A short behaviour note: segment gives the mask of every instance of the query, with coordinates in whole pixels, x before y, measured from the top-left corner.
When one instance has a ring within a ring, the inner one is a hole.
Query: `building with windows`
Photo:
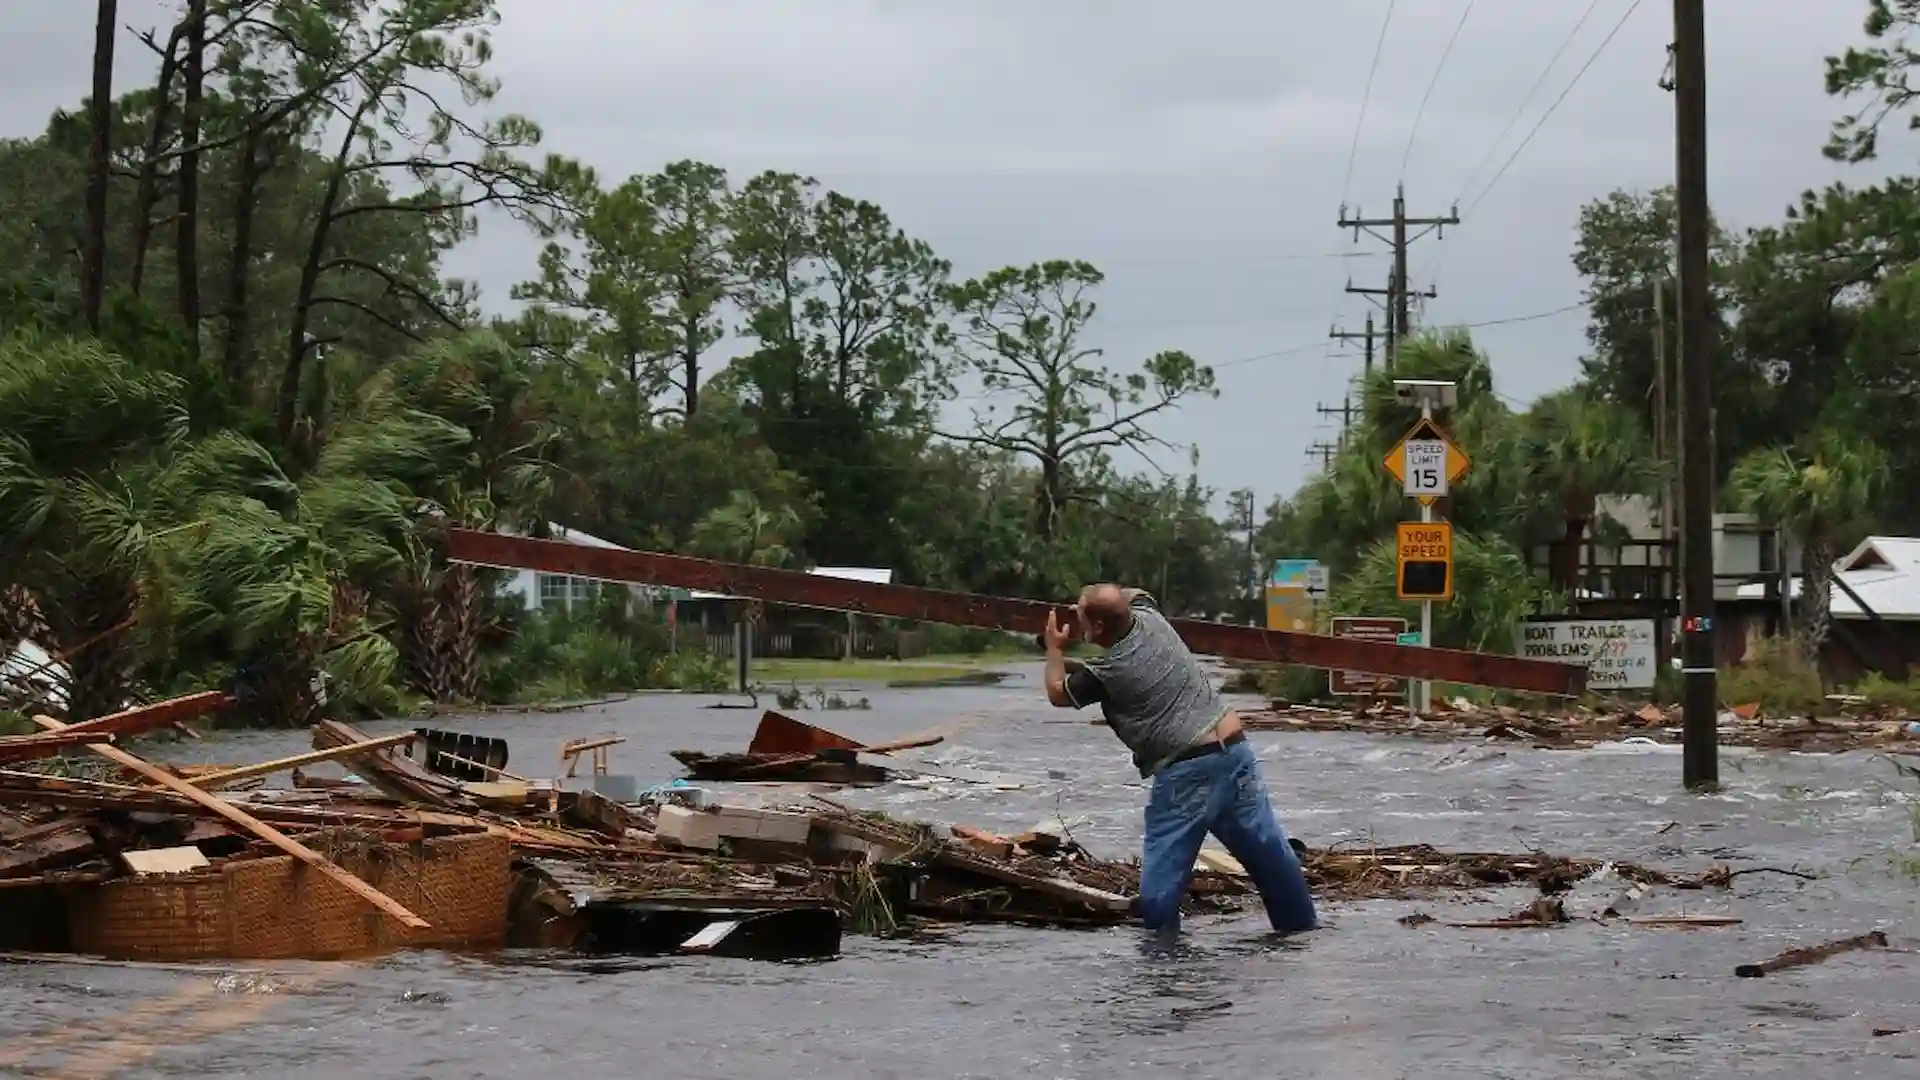
[[[647,598],[645,587],[626,583],[603,583],[593,579],[522,569],[515,571],[501,587],[501,594],[518,596],[527,610],[565,610],[570,612],[591,603],[602,588],[626,588],[638,602],[645,603]],[[549,538],[559,541],[606,549],[629,550],[622,546],[585,532],[548,522]],[[500,532],[511,534],[512,530],[502,528]]]

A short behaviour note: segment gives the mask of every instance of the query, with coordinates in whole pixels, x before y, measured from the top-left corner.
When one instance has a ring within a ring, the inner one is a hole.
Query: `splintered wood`
[[[323,856],[237,807],[156,766],[110,746],[94,745],[89,750],[209,810],[332,878],[353,893],[410,928],[427,929],[432,925],[393,899]],[[58,731],[68,726],[49,717],[36,715],[32,720],[43,729]]]
[[[1876,930],[1871,932],[1818,945],[1788,949],[1770,959],[1757,963],[1739,965],[1735,970],[1736,977],[1755,978],[1782,971],[1814,964],[1846,952],[1888,947],[1888,941],[1884,932]]]

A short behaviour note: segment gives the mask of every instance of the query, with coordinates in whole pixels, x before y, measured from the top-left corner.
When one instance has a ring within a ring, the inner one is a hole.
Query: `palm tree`
[[[1830,628],[1833,569],[1842,547],[1869,526],[1890,476],[1888,458],[1878,446],[1830,426],[1821,426],[1795,446],[1753,450],[1736,464],[1728,481],[1730,496],[1744,509],[1788,531],[1802,548],[1803,585],[1796,609],[1800,641],[1809,664],[1817,666]]]
[[[1549,574],[1553,587],[1569,596],[1578,586],[1581,547],[1596,516],[1596,504],[1601,495],[1653,494],[1668,475],[1665,464],[1656,459],[1636,413],[1600,398],[1585,386],[1576,386],[1541,398],[1517,422],[1500,454],[1516,486],[1510,491],[1512,522],[1527,543],[1537,536],[1550,537]]]
[[[242,710],[275,725],[307,724],[320,708],[315,677],[323,673],[345,703],[379,702],[397,664],[397,652],[386,638],[370,629],[379,589],[404,573],[407,550],[419,531],[420,501],[401,477],[460,456],[471,440],[467,431],[433,416],[409,414],[373,423],[348,423],[335,428],[312,470],[294,482],[262,446],[233,432],[218,433],[190,449],[172,474],[170,498],[193,518],[166,547],[167,607],[177,626],[177,647],[186,652],[234,660]]]
[[[480,332],[427,344],[370,380],[360,391],[359,412],[370,420],[427,415],[465,430],[470,440],[453,460],[424,460],[401,476],[416,493],[431,501],[444,521],[476,531],[507,527],[523,532],[543,532],[547,504],[554,491],[560,440],[547,397],[537,392],[534,369],[526,356],[493,332]],[[403,650],[410,683],[439,701],[470,700],[479,695],[483,589],[481,571],[469,565],[448,563],[421,537],[408,545],[407,564],[395,597],[403,623]]]
[[[751,565],[777,567],[788,565],[794,558],[793,542],[804,530],[804,521],[791,506],[766,506],[753,492],[736,489],[724,505],[710,512],[696,525],[691,538],[691,547],[698,553],[710,557]]]
[[[66,655],[72,683],[68,714],[78,720],[120,708],[130,694],[139,651],[136,629],[154,534],[148,523],[156,482],[189,432],[183,385],[173,375],[144,370],[94,341],[18,335],[0,340],[0,590],[35,609],[50,652]]]

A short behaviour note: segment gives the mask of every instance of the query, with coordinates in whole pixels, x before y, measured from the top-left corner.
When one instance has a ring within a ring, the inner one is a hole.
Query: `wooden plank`
[[[270,844],[332,878],[353,893],[410,928],[427,930],[431,924],[373,886],[316,852],[235,806],[152,764],[111,746],[96,745],[89,748],[96,754],[174,792],[226,819]],[[45,730],[62,730],[67,726],[49,717],[37,714],[32,720]]]
[[[83,861],[95,853],[96,844],[83,818],[64,818],[8,840],[5,847],[0,847],[0,878],[36,875],[42,871]]]
[[[564,542],[450,528],[445,540],[447,558],[455,562],[510,569],[527,569],[609,581],[698,589],[773,603],[1036,634],[1060,604],[857,581],[666,554],[590,547]],[[1170,622],[1195,652],[1223,657],[1480,685],[1561,696],[1579,696],[1586,686],[1586,668],[1558,662],[1447,649],[1405,646],[1175,618]]]
[[[177,847],[128,851],[121,852],[120,857],[130,872],[139,875],[184,873],[209,866],[210,862],[196,846]]]
[[[75,733],[63,732],[21,736],[0,736],[0,764],[41,759],[56,756],[62,751],[72,746],[108,743],[115,739],[111,732],[89,731]]]
[[[466,810],[475,809],[474,802],[462,792],[458,781],[434,773],[409,757],[397,756],[386,750],[354,752],[355,772],[377,789],[402,801],[425,803]],[[313,741],[316,748],[321,749],[360,744],[372,741],[368,735],[352,725],[337,721],[323,721],[313,726]]]
[[[417,737],[417,733],[410,731],[371,739],[364,742],[313,751],[213,773],[188,777],[188,782],[204,790],[214,790],[225,785],[309,764],[327,761],[367,751],[383,749],[411,742]]]
[[[994,862],[965,855],[951,848],[943,848],[933,860],[938,864],[988,877],[1005,883],[1037,892],[1065,902],[1081,904],[1097,910],[1123,912],[1132,908],[1132,898],[1081,884],[1063,877],[1051,877],[1029,874]]]
[[[92,732],[106,732],[123,736],[137,735],[223,709],[232,703],[231,696],[218,691],[207,691],[145,705],[88,720],[66,725],[62,730],[75,733]]]

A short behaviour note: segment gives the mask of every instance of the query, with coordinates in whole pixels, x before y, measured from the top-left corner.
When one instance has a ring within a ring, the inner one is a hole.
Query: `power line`
[[[1449,325],[1453,328],[1470,329],[1535,321],[1553,317],[1578,310],[1584,310],[1587,306],[1584,300],[1550,310],[1531,314]]]
[[[1533,321],[1549,318],[1586,308],[1586,301],[1578,301],[1550,310],[1532,313],[1457,324],[1447,324],[1445,328],[1468,329]],[[1325,346],[1325,341],[1313,341],[1281,350],[1247,356],[1210,365],[1216,371],[1224,368],[1285,358]]]
[[[1480,203],[1506,173],[1508,169],[1529,144],[1533,138],[1597,60],[1639,7],[1644,0],[1633,0],[1614,27],[1587,61],[1576,73],[1573,79],[1542,115],[1500,169],[1468,206],[1469,214]]]
[[[1375,50],[1371,63],[1353,136],[1342,189],[1342,199],[1343,205],[1350,193],[1352,177],[1359,143],[1371,95],[1371,91],[1383,51],[1384,43],[1392,18],[1397,0],[1389,0],[1376,42]]]
[[[1467,179],[1454,201],[1459,203],[1473,186],[1473,181],[1494,158],[1499,148],[1544,85],[1561,58],[1567,51],[1598,6],[1601,0],[1591,0],[1583,14],[1568,33],[1523,98],[1517,108],[1488,148],[1483,157],[1467,175]]]
[[[1469,0],[1464,10],[1445,46],[1424,93],[1412,124],[1400,167],[1399,178],[1404,181],[1409,160],[1422,119],[1445,66],[1474,8],[1476,0]]]
[[[1598,7],[1601,0],[1592,0],[1565,36],[1496,137],[1489,145],[1484,155],[1467,174],[1460,190],[1453,201],[1456,206],[1472,190],[1475,180],[1494,158],[1507,137],[1546,84],[1561,59],[1567,52]],[[1436,283],[1442,265],[1450,250],[1447,239],[1442,237],[1423,273],[1423,278]]]

